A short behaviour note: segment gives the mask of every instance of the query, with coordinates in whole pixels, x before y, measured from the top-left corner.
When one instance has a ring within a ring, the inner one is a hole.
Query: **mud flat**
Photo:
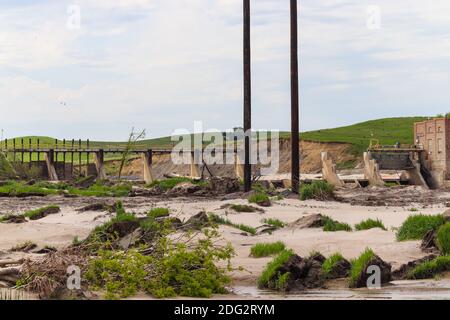
[[[287,227],[268,233],[252,236],[230,226],[219,226],[224,242],[231,242],[237,254],[232,261],[234,267],[243,267],[244,271],[236,271],[232,273],[231,295],[224,297],[232,299],[237,297],[249,299],[263,298],[272,299],[287,298],[283,295],[257,290],[255,281],[271,258],[254,258],[249,256],[251,246],[257,243],[282,241],[298,255],[307,256],[314,251],[318,251],[327,256],[339,251],[347,259],[355,258],[368,246],[395,269],[410,261],[421,258],[426,255],[420,248],[420,241],[396,242],[395,231],[409,215],[420,213],[434,215],[442,213],[445,209],[445,201],[450,195],[445,192],[431,192],[430,197],[442,200],[430,202],[419,190],[405,188],[404,194],[416,194],[415,202],[384,205],[361,205],[347,201],[343,202],[301,201],[291,198],[274,201],[272,207],[264,208],[264,212],[238,213],[229,209],[228,204],[248,204],[248,200],[242,199],[225,200],[218,198],[179,198],[141,197],[121,199],[128,210],[142,215],[153,207],[165,207],[170,208],[172,215],[185,220],[201,211],[211,212],[221,216],[225,216],[234,223],[247,225],[256,228],[262,225],[262,219],[275,218],[289,224],[303,217],[319,213],[348,224],[353,225],[369,218],[382,220],[388,231],[377,229],[348,232],[324,232],[321,228],[300,229],[293,227]],[[0,207],[3,213],[16,213],[50,204],[60,205],[61,212],[50,215],[42,219],[21,224],[10,224],[0,223],[0,259],[33,258],[39,256],[35,253],[9,252],[11,248],[19,243],[30,241],[35,243],[40,247],[49,246],[61,248],[72,243],[75,236],[83,240],[93,228],[111,218],[112,213],[91,211],[81,212],[76,210],[82,207],[97,202],[113,203],[118,198],[95,198],[91,197],[65,198],[60,195],[41,198],[0,198]],[[440,280],[432,281],[401,281],[377,291],[359,290],[351,290],[339,283],[334,287],[286,296],[293,299],[387,299],[416,298],[423,299],[450,298],[450,281],[445,277]],[[367,190],[356,189],[337,194],[343,197],[345,192],[355,199],[366,196]],[[384,194],[388,194],[392,191],[384,189]],[[401,197],[400,190],[395,197]]]

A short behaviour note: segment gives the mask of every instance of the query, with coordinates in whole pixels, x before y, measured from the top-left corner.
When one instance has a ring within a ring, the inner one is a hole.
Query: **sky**
[[[5,138],[28,135],[42,135],[68,139],[125,140],[133,127],[137,130],[146,129],[148,138],[169,135],[181,127],[193,132],[195,121],[203,121],[203,129],[225,130],[242,125],[242,0],[0,0],[0,127]],[[433,115],[450,111],[450,0],[421,1],[415,0],[299,0],[300,84],[301,131],[340,126],[382,117]],[[290,130],[289,0],[252,0],[252,70],[253,128],[258,129]]]

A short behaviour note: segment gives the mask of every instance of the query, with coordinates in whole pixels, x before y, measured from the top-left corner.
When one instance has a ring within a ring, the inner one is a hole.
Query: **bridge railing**
[[[97,149],[112,150],[125,151],[127,148],[127,143],[116,143],[92,142],[89,140],[72,139],[74,140],[60,140],[50,141],[47,139],[38,139],[40,138],[26,139],[17,138],[15,139],[6,139],[0,141],[0,150],[4,152],[12,152],[16,150],[47,150],[52,149],[56,150],[61,149],[69,151],[75,150],[79,151]],[[150,145],[143,143],[134,143],[128,150],[142,150],[151,149]]]

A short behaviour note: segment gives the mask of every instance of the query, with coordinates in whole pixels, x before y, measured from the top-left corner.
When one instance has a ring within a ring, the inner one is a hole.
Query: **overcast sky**
[[[132,126],[147,130],[149,138],[171,134],[177,127],[193,130],[194,120],[203,120],[205,128],[228,129],[242,124],[242,0],[0,0],[0,126],[7,137],[26,135],[45,135],[63,138],[90,138],[94,140],[125,140]],[[380,117],[430,115],[450,111],[450,0],[394,0],[300,0],[301,131],[344,125]],[[253,111],[254,128],[288,130],[290,125],[289,42],[289,0],[252,0]]]

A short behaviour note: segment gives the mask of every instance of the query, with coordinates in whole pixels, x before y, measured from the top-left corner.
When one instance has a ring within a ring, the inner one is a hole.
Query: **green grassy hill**
[[[393,145],[397,142],[404,144],[414,144],[413,130],[413,123],[426,120],[426,117],[404,117],[402,118],[389,118],[374,120],[356,124],[350,126],[307,132],[301,134],[301,138],[309,141],[332,142],[343,142],[352,144],[356,153],[361,153],[368,148],[371,139],[378,139],[381,145]]]
[[[353,151],[359,155],[368,148],[371,139],[378,139],[381,144],[386,145],[392,145],[398,142],[405,144],[413,144],[413,126],[414,122],[423,121],[427,117],[404,117],[402,118],[388,118],[369,121],[343,127],[313,131],[301,133],[301,138],[308,141],[329,142],[339,142],[352,144],[354,146]],[[143,140],[135,145],[140,147],[158,149],[171,148],[173,144],[170,137],[160,137],[162,138]],[[29,144],[29,140],[32,139],[32,145],[36,145],[39,138],[41,146],[55,144],[55,139],[50,137],[22,137],[16,138],[16,146],[20,146],[22,138],[26,148]],[[89,146],[94,147],[104,147],[102,148],[124,146],[126,142],[111,142],[91,141]],[[281,136],[287,138],[290,134],[284,131]],[[8,146],[12,147],[12,139],[8,139]],[[112,159],[112,156],[106,155],[106,159]],[[67,140],[65,144],[70,145],[71,141]],[[58,144],[63,144],[62,140],[58,140]],[[86,141],[82,141],[82,145],[86,146]],[[1,141],[0,146],[4,146],[4,141]],[[79,144],[76,140],[75,145]],[[77,157],[74,161],[78,161]]]

